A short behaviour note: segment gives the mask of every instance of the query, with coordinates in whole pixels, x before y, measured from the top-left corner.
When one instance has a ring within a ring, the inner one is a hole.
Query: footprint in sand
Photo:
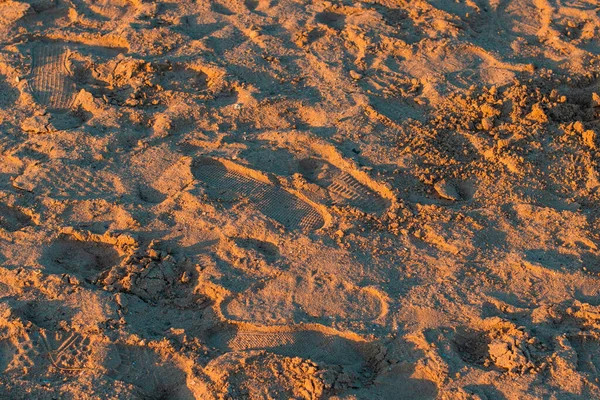
[[[318,14],[315,19],[317,23],[323,24],[334,29],[338,30],[342,30],[345,26],[346,15],[339,13],[331,11],[325,11]]]
[[[469,364],[480,366],[484,366],[485,360],[489,358],[489,352],[488,347],[490,343],[490,340],[485,332],[472,330],[464,330],[464,332],[458,333],[452,341],[459,356],[462,360]]]
[[[61,238],[52,243],[46,251],[43,257],[43,263],[49,273],[61,274],[65,273],[72,274],[91,280],[99,274],[104,271],[120,263],[121,256],[115,247],[109,244],[89,241],[81,241],[68,238]]]
[[[262,12],[264,12],[268,10],[272,5],[270,0],[245,0],[244,3],[247,9],[251,11],[259,14],[264,15]]]
[[[88,362],[93,352],[93,342],[91,338],[80,335],[76,333],[43,332],[43,330],[40,334],[41,342],[48,358],[55,367],[63,371],[81,371],[88,367]]]
[[[278,259],[280,255],[279,247],[273,243],[266,241],[260,240],[253,238],[234,238],[233,241],[240,247],[252,253],[257,252],[257,255],[264,257],[267,261],[272,262]]]
[[[569,337],[569,340],[572,346],[577,353],[577,370],[590,375],[594,378],[593,380],[597,382],[600,377],[600,339],[597,335],[589,334],[580,334]]]
[[[69,49],[64,43],[56,42],[40,42],[35,44],[32,50],[32,65],[30,86],[34,97],[38,103],[46,107],[51,111],[62,111],[70,108],[74,100],[76,88],[75,82],[73,81],[68,67]]]
[[[25,45],[30,48],[31,68],[28,81],[28,87],[35,101],[46,109],[52,116],[50,123],[57,129],[67,129],[79,126],[84,122],[83,116],[72,112],[79,89],[76,75],[85,75],[86,71],[76,70],[77,65],[72,60],[81,56],[104,60],[112,58],[120,53],[127,52],[124,48],[98,46],[64,41],[44,40],[38,40]]]
[[[32,218],[15,207],[9,206],[4,204],[0,204],[0,227],[10,232],[14,232],[32,224]]]
[[[2,339],[0,342],[0,373],[5,373],[14,355],[14,349],[8,339]]]
[[[333,165],[323,160],[315,158],[307,158],[299,161],[299,168],[300,172],[309,182],[314,183],[329,191],[333,203],[338,205],[355,207],[367,213],[380,213],[384,211],[388,205],[385,199],[377,193],[357,180],[351,175],[339,169]]]
[[[117,176],[109,170],[93,169],[86,164],[78,165],[77,162],[65,163],[63,159],[39,163],[30,163],[21,174],[12,180],[12,186],[22,190],[57,199],[79,199],[77,200],[107,198],[113,201],[116,196],[115,191],[122,193],[126,190]]]
[[[378,345],[364,340],[358,337],[350,338],[332,330],[328,332],[317,329],[296,329],[292,327],[264,328],[239,328],[232,325],[211,335],[208,341],[209,345],[224,352],[239,352],[261,350],[287,357],[297,357],[319,363],[342,366],[345,372],[357,379],[370,378],[378,372],[372,367],[372,361],[381,356],[382,350]]]
[[[0,342],[0,372],[31,370],[33,368],[48,369],[48,361],[56,368],[62,371],[74,372],[81,371],[89,367],[88,363],[94,350],[94,343],[92,339],[73,332],[65,332],[49,331],[35,327],[27,331],[23,331],[14,335],[9,339]]]
[[[18,371],[21,373],[34,367],[37,363],[38,359],[41,355],[41,349],[42,343],[39,334],[22,331],[0,342],[0,372]]]
[[[192,165],[192,172],[195,178],[207,186],[209,196],[214,198],[236,200],[247,199],[266,216],[276,221],[290,230],[312,231],[321,228],[325,222],[323,217],[312,205],[281,187],[268,182],[266,177],[264,181],[251,177],[243,172],[234,169],[236,164],[225,165],[222,161],[211,158],[200,158]]]
[[[167,360],[151,348],[133,345],[118,344],[113,346],[108,350],[102,363],[108,371],[107,375],[112,379],[133,385],[138,388],[141,398],[194,398],[191,396],[184,396],[190,392],[186,385],[186,373],[174,360]]]
[[[371,321],[381,319],[387,312],[387,303],[384,297],[374,288],[361,288],[326,275],[312,276],[299,276],[286,272],[282,272],[276,277],[266,282],[259,282],[245,290],[230,297],[221,304],[221,310],[226,318],[241,322],[250,322],[271,323],[275,321],[295,321],[299,319],[316,322],[340,320],[353,321]]]
[[[132,14],[133,3],[136,1],[120,0],[100,0],[95,4],[91,6],[92,10],[96,12],[103,17],[111,20],[120,19],[124,17],[128,14]]]

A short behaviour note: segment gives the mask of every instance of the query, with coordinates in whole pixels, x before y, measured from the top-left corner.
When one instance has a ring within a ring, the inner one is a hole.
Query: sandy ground
[[[0,398],[5,399],[435,399],[600,399],[600,211],[599,207],[600,85],[600,6],[596,0],[380,0],[348,1],[284,0],[24,0],[0,2]]]

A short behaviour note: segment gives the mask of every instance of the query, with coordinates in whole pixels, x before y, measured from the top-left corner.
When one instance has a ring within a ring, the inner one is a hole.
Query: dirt
[[[273,0],[3,0],[0,7],[0,398],[15,399],[322,399],[600,399],[600,207],[600,7],[595,0],[375,0],[353,1]]]

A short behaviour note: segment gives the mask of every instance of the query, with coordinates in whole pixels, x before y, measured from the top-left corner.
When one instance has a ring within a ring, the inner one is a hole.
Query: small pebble
[[[483,118],[481,122],[481,127],[482,125],[483,130],[489,131],[489,130],[493,129],[494,125],[493,119],[488,117],[489,118]]]
[[[351,70],[349,74],[350,74],[351,78],[355,80],[360,80],[362,78],[362,74],[359,73],[353,70]]]
[[[462,197],[459,192],[456,186],[444,180],[435,183],[434,188],[440,197],[454,201],[458,201],[462,199]]]

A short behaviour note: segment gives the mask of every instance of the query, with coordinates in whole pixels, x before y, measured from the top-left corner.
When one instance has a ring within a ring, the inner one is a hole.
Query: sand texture
[[[0,399],[460,399],[600,399],[600,2],[593,0],[0,0]]]

